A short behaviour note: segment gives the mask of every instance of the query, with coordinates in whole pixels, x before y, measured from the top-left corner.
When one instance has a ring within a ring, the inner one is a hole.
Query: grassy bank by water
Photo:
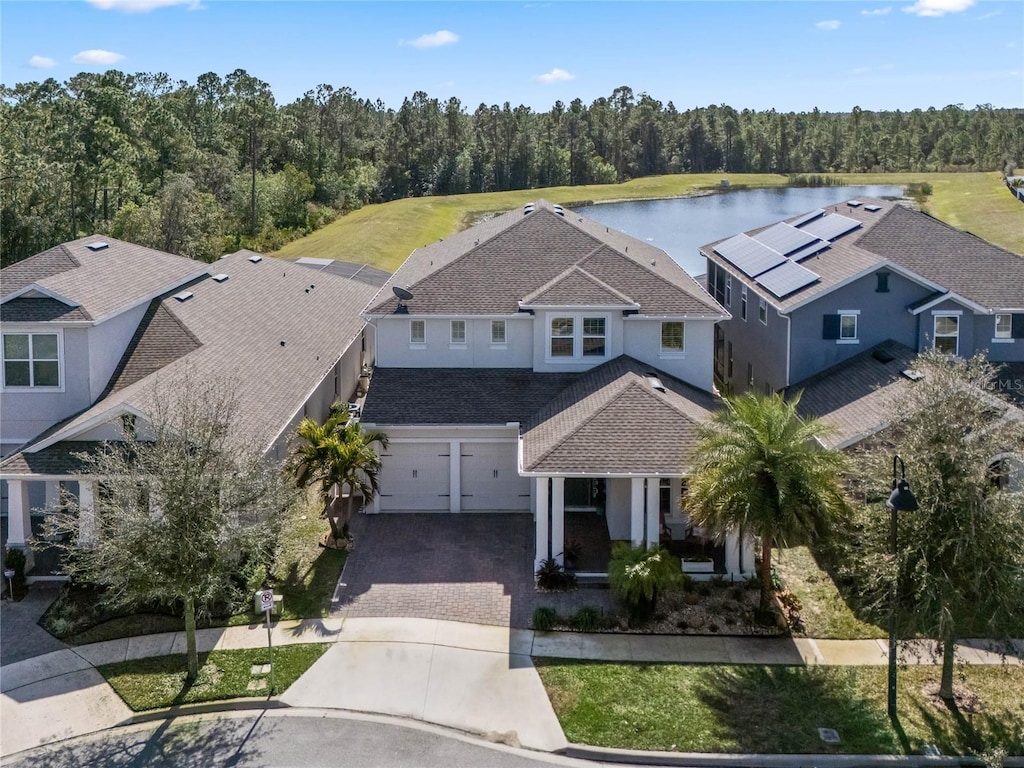
[[[693,195],[720,189],[720,180],[728,178],[732,188],[787,187],[788,176],[765,174],[718,174],[652,176],[614,185],[590,185],[438,197],[410,198],[364,207],[305,237],[288,244],[274,255],[282,257],[320,257],[367,264],[394,271],[412,251],[469,226],[479,215],[508,210],[540,198],[567,205],[616,200],[668,198]],[[887,185],[902,186],[916,181],[930,184],[934,192],[924,207],[941,219],[1016,252],[1024,255],[1024,207],[1014,200],[996,173],[952,174],[901,173],[897,174],[833,174],[848,185]]]

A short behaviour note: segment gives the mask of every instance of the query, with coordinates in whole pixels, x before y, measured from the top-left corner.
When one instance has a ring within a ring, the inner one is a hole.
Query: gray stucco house
[[[707,289],[732,315],[715,328],[715,381],[734,393],[754,388],[772,392],[791,387],[890,339],[915,353],[933,347],[964,358],[983,351],[992,362],[1014,364],[1024,362],[1024,258],[890,200],[853,200],[703,246],[700,250],[707,260]]]
[[[372,362],[373,337],[359,313],[380,286],[241,251],[208,264],[105,237],[91,236],[55,247],[0,270],[3,370],[0,404],[2,411],[2,532],[5,545],[23,548],[42,522],[37,510],[56,501],[62,488],[86,501],[95,491],[93,480],[79,477],[80,461],[75,455],[120,437],[126,419],[143,426],[153,402],[155,383],[173,387],[177,377],[193,376],[234,381],[243,405],[233,426],[237,439],[253,441],[275,458],[283,458],[290,429],[305,415],[322,420],[333,401],[351,397],[364,362]],[[41,562],[35,576],[45,575],[48,564]]]

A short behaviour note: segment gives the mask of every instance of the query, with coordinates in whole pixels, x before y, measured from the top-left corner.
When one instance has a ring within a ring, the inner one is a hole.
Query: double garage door
[[[452,493],[459,494],[462,511],[523,511],[530,509],[530,480],[517,475],[516,443],[461,443],[461,452],[452,457],[452,444],[447,442],[427,443],[393,443],[381,454],[382,466],[380,475],[381,511],[449,511],[452,507]],[[459,470],[456,474],[460,487],[452,489],[451,460],[460,461]]]

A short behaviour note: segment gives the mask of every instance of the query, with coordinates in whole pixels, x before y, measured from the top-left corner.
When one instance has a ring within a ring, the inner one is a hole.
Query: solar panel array
[[[782,298],[798,290],[819,280],[819,276],[810,270],[792,261],[788,260],[778,266],[756,278],[756,282],[770,291],[777,297]]]
[[[837,214],[829,214],[810,221],[800,226],[802,230],[824,240],[833,241],[839,237],[861,226],[859,221]]]
[[[817,209],[799,217],[795,221],[790,222],[792,226],[799,227],[807,222],[820,217],[824,215],[824,209]]]
[[[788,256],[818,241],[818,238],[808,232],[803,231],[787,223],[781,222],[756,234],[755,239],[782,254]]]

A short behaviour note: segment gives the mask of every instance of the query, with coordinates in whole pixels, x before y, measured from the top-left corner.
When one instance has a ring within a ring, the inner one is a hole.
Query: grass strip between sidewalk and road
[[[920,754],[924,744],[935,744],[945,755],[976,754],[1001,746],[1011,754],[1024,754],[1024,666],[974,666],[962,668],[959,682],[979,696],[981,712],[953,711],[934,703],[922,691],[927,682],[938,681],[940,668],[927,665],[900,669],[898,701],[901,731],[894,729],[886,714],[886,667],[817,667],[642,664],[615,664],[538,658],[534,661],[569,742],[612,748],[722,753]],[[836,746],[826,745],[819,736],[819,728],[835,728],[842,742]]]
[[[270,652],[267,648],[215,651],[200,655],[200,670],[197,679],[190,685],[186,684],[186,656],[182,654],[139,659],[102,665],[97,668],[110,685],[132,710],[136,712],[182,705],[246,697],[276,695],[282,693],[331,646],[327,643],[280,646],[273,649],[273,667],[274,687],[270,688],[270,674],[262,668],[270,662]],[[264,687],[249,688],[251,681],[264,681]]]

